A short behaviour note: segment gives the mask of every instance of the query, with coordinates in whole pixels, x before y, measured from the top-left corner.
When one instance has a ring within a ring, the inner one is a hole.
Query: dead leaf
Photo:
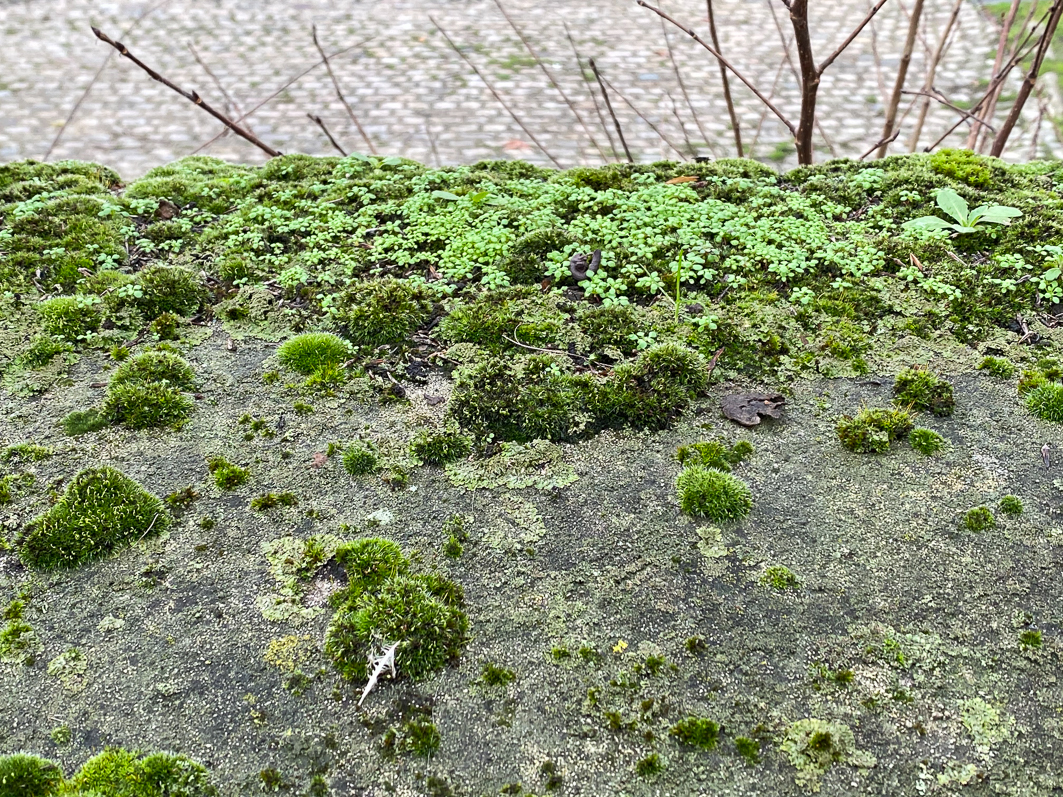
[[[312,457],[311,466],[316,469],[319,469],[327,463],[328,457],[322,452],[315,452]]]
[[[696,182],[699,180],[696,176],[678,176],[668,180],[667,180],[665,184],[672,185]]]
[[[162,220],[169,220],[174,218],[179,212],[179,207],[175,204],[165,199],[161,199],[155,213],[156,217]]]
[[[750,427],[760,424],[762,416],[774,418],[781,418],[786,398],[780,394],[768,393],[747,393],[745,394],[725,396],[721,400],[721,408],[725,417],[745,427]]]

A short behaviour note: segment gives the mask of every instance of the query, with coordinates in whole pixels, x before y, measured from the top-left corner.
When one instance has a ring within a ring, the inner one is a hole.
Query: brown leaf
[[[161,199],[155,213],[156,217],[162,220],[169,220],[174,218],[179,212],[179,207],[170,201],[165,199]]]
[[[312,459],[311,466],[316,469],[323,467],[327,462],[327,455],[321,452],[314,452]]]
[[[762,416],[777,418],[782,416],[785,399],[781,394],[757,393],[748,393],[744,394],[726,396],[721,399],[721,408],[725,417],[745,427],[751,427],[759,424]]]
[[[696,176],[678,176],[671,179],[667,180],[665,184],[672,185],[696,182],[699,180]]]

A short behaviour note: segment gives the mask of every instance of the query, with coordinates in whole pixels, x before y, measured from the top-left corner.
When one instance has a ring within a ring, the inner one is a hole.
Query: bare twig
[[[623,100],[626,105],[644,122],[673,150],[684,160],[688,159],[682,150],[673,143],[657,126],[638,110],[636,106],[621,92],[609,81],[596,71],[600,80],[604,82],[609,89]]]
[[[214,73],[201,57],[190,41],[186,45],[196,61],[212,80],[219,91],[226,100],[227,108],[227,112],[233,112],[237,114],[241,114],[242,110],[237,102],[225,88],[218,77]],[[253,130],[249,124],[244,126],[249,130]],[[227,127],[225,133],[229,132]]]
[[[935,92],[916,91],[904,90],[901,94],[927,97],[955,111],[978,125],[984,126],[991,130],[995,130],[992,126],[980,119],[976,114],[961,108],[949,102]]]
[[[868,25],[877,13],[885,4],[889,0],[880,0],[868,12],[862,21],[838,47],[818,66],[817,71],[821,74],[825,71],[858,36],[865,26]]]
[[[1029,10],[1024,18],[1016,41],[1008,51],[1007,55],[1009,62],[1017,50],[1021,48],[1032,33],[1032,29],[1027,32],[1037,11],[1038,3],[1029,3]],[[991,119],[995,113],[998,100],[1003,89],[1003,81],[997,85],[995,93],[989,99],[985,109],[986,119]],[[984,152],[986,147],[991,143],[991,138],[986,131],[980,129],[980,137],[977,147],[978,152]],[[1040,22],[1034,25],[1035,30]],[[1023,44],[1018,43],[1021,39]],[[997,70],[995,68],[994,76]]]
[[[66,129],[75,116],[115,54],[114,51],[110,51],[100,65],[87,86],[74,105],[53,139],[41,161],[47,161],[59,143]],[[171,0],[162,0],[142,13],[128,26],[123,31],[120,37],[125,38],[146,18],[164,5],[168,4]]]
[[[964,0],[955,0],[951,14],[934,51],[929,60],[922,90],[927,93],[932,89],[937,69],[942,57],[950,34],[955,23]],[[930,100],[927,96],[921,104],[918,116],[909,139],[908,146],[910,152],[915,152],[930,105]]]
[[[900,130],[898,126],[888,138],[881,139],[862,155],[860,156],[858,160],[864,160],[873,152],[877,150],[882,151],[899,136]]]
[[[665,21],[661,19],[662,34],[665,40],[668,54],[679,87],[682,93],[687,106],[704,142],[708,144],[709,138],[692,103],[676,59],[675,55],[667,29]],[[675,110],[676,116],[680,123],[692,157],[697,155],[689,140],[685,126],[679,116],[677,108]]]
[[[697,157],[697,150],[692,141],[688,132],[687,127],[679,111],[677,103],[674,96],[671,92],[665,92],[671,103],[673,114],[683,135],[686,147],[691,157]]]
[[[885,157],[889,144],[897,139],[900,127],[896,127],[897,114],[911,59],[924,5],[924,0],[915,0],[915,4],[910,15],[907,35],[892,94],[889,101],[881,141],[876,154],[877,158]]]
[[[724,65],[718,58],[718,65],[720,69],[723,92],[731,123],[736,147],[737,157],[744,157],[739,121],[730,90],[729,79]],[[717,52],[722,52],[719,42],[713,9],[712,0],[706,0],[707,8],[707,18],[710,30],[710,37]]]
[[[590,80],[586,80],[582,59],[566,21],[561,20],[577,63],[582,82],[585,86],[595,108],[596,114],[609,142],[610,148],[614,159],[619,160],[619,156],[608,125],[599,105],[596,93],[588,84]],[[603,156],[603,160],[609,160]]]
[[[429,117],[425,122],[424,127],[426,136],[428,140],[435,164],[437,168],[442,166],[441,158],[440,158],[435,138],[430,129],[431,120]]]
[[[326,136],[334,148],[340,152],[342,156],[346,157],[348,154],[336,140],[326,126],[320,116],[308,113],[307,114],[308,118],[315,122]]]
[[[638,4],[654,12],[683,31],[709,52],[761,100],[783,123],[792,133],[796,133],[796,128],[768,98],[762,93],[743,75],[715,48],[707,43],[693,30],[684,26],[672,17],[658,8],[651,5],[645,0],[637,0]]]
[[[1018,12],[1021,0],[1012,0],[1011,4],[1002,23],[997,49],[991,75],[995,76],[1000,70],[1003,63],[1011,30]],[[965,144],[965,148],[975,150],[981,134],[980,128],[973,125]],[[992,116],[993,111],[988,104],[983,110],[980,117],[983,121],[988,121]],[[1031,6],[1037,6],[1034,2]]]
[[[557,168],[563,168],[557,160],[534,135],[509,106],[477,67],[461,50],[434,18],[429,14],[429,19],[440,32],[454,51],[475,73],[485,85],[493,96],[503,107],[521,129],[538,147]]]
[[[324,60],[319,60],[295,75],[273,92],[239,117],[236,121],[241,123],[265,105],[274,99],[300,79],[324,63]],[[335,58],[370,42],[375,37],[371,37],[355,44],[329,54],[329,58]],[[225,130],[195,149],[191,154],[197,154],[221,138]]]
[[[629,163],[635,163],[623,134],[622,128],[618,119],[614,111],[605,85],[593,58],[589,62],[599,86],[607,108],[615,127],[626,156]]]
[[[195,91],[187,92],[173,83],[132,55],[122,43],[114,41],[97,28],[91,27],[97,38],[115,48],[122,56],[127,58],[141,68],[153,79],[162,83],[206,111],[224,124],[235,133],[261,149],[273,158],[282,154],[259,139],[255,135],[221,113],[205,102]]]
[[[557,82],[537,52],[503,6],[501,0],[493,0],[500,11],[552,86],[562,98],[603,160],[607,159],[605,153],[597,141],[574,103]]]
[[[342,92],[339,82],[334,73],[328,56],[319,42],[316,31],[316,25],[312,25],[312,36],[314,44],[320,54],[335,90],[336,95],[345,109],[349,117],[368,147],[371,154],[376,155],[377,153],[371,140]]]

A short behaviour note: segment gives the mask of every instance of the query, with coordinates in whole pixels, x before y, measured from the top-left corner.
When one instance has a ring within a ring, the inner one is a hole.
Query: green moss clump
[[[442,466],[468,456],[472,447],[472,441],[466,436],[454,430],[436,431],[422,430],[410,444],[410,452],[417,459],[427,465]]]
[[[51,336],[42,335],[34,338],[26,349],[19,354],[15,361],[15,365],[31,369],[39,369],[48,365],[56,356],[73,351],[73,347],[65,341]]]
[[[705,517],[716,522],[735,521],[740,520],[748,514],[753,504],[751,493],[747,484],[733,475],[699,465],[695,465],[685,469],[679,476],[676,484],[681,508],[685,513],[699,517]]]
[[[437,751],[441,744],[442,739],[437,727],[429,717],[417,717],[404,723],[399,728],[390,728],[385,733],[382,745],[385,757],[389,757],[397,753],[408,753],[420,758],[428,758]]]
[[[56,793],[63,784],[64,776],[58,764],[34,755],[22,754],[0,756],[0,797],[45,797]]]
[[[278,348],[277,357],[284,366],[297,373],[309,376],[327,366],[340,366],[352,355],[351,346],[339,336],[329,333],[314,332],[301,334],[287,340]]]
[[[800,582],[797,576],[787,567],[780,565],[774,565],[768,567],[761,576],[760,583],[770,588],[778,591],[795,590],[800,587]]]
[[[86,338],[98,329],[102,319],[94,304],[100,300],[93,296],[78,295],[74,296],[59,296],[39,302],[35,308],[46,331],[55,336],[70,343],[75,343]]]
[[[440,337],[451,342],[474,343],[493,353],[521,348],[511,341],[517,340],[526,345],[542,347],[554,347],[562,342],[559,337],[567,317],[558,310],[556,298],[543,295],[538,289],[521,286],[488,291],[456,304],[440,325]]]
[[[16,462],[20,463],[31,462],[38,462],[54,456],[55,452],[52,448],[33,443],[21,443],[8,446],[0,452],[0,461],[7,463]]]
[[[1006,359],[993,356],[986,356],[980,362],[977,367],[978,370],[983,370],[995,377],[1002,379],[1010,379],[1014,374],[1016,369],[1015,365]]]
[[[330,314],[354,344],[367,346],[394,345],[402,343],[427,320],[432,305],[427,300],[423,289],[406,282],[389,277],[369,280],[359,284],[340,295],[330,309]]]
[[[208,470],[213,475],[215,484],[220,490],[233,490],[247,482],[250,475],[248,470],[231,463],[222,457],[214,457],[208,460]]]
[[[640,329],[638,317],[634,309],[627,305],[609,305],[592,308],[583,312],[577,319],[580,328],[587,337],[592,351],[604,353],[608,349],[613,349],[625,356],[633,354],[637,348],[637,334]]]
[[[298,504],[298,499],[292,492],[284,492],[276,494],[269,493],[257,496],[250,501],[250,508],[255,511],[265,511],[278,506],[293,507]]]
[[[1036,389],[1048,384],[1051,380],[1039,369],[1025,369],[1020,376],[1017,386],[1017,391],[1020,396],[1027,396]]]
[[[1027,393],[1025,399],[1026,406],[1032,413],[1043,420],[1059,423],[1063,422],[1063,384],[1052,382],[1044,382]]]
[[[189,397],[177,390],[160,383],[125,383],[109,388],[102,410],[103,416],[112,424],[120,423],[132,429],[143,429],[165,427],[179,428],[194,411],[194,403]]]
[[[1018,496],[1012,495],[1004,495],[999,502],[1000,511],[1005,514],[1015,516],[1021,515],[1024,510],[1022,501]]]
[[[147,351],[126,360],[114,370],[108,386],[139,383],[163,383],[172,388],[188,391],[194,387],[195,375],[191,365],[178,355],[165,351]]]
[[[649,778],[661,773],[664,769],[664,764],[658,753],[652,753],[639,760],[636,765],[636,772],[640,777]]]
[[[700,354],[678,345],[668,343],[647,348],[634,361],[620,364],[592,398],[596,425],[612,428],[628,427],[651,429],[665,428],[684,411],[692,400],[706,389],[708,382],[707,363]]]
[[[734,740],[736,750],[746,761],[748,765],[754,766],[760,762],[760,744],[757,740],[747,737],[736,737]]]
[[[513,670],[488,662],[483,665],[479,681],[486,686],[494,687],[505,686],[515,680],[516,676]]]
[[[954,409],[953,387],[949,382],[923,369],[907,369],[897,376],[894,388],[897,403],[904,407],[927,411],[937,416],[942,417],[951,415]]]
[[[807,789],[817,791],[822,777],[834,763],[848,763],[858,766],[874,766],[874,757],[856,750],[854,735],[846,725],[815,719],[804,719],[793,723],[788,729],[780,747],[782,753],[797,770],[797,783]]]
[[[913,449],[925,455],[929,456],[942,450],[945,446],[945,441],[943,437],[935,431],[920,427],[911,430],[908,437],[909,443]]]
[[[164,312],[152,321],[149,327],[150,331],[161,341],[171,341],[179,339],[179,329],[183,320],[178,316],[169,312]]]
[[[676,456],[677,461],[685,466],[697,464],[727,472],[734,466],[740,463],[754,452],[753,446],[747,441],[742,440],[730,447],[718,441],[707,441],[681,446],[677,449]]]
[[[936,173],[963,183],[974,188],[985,189],[991,187],[994,181],[994,169],[990,167],[991,160],[966,149],[944,149],[936,152],[929,158],[930,168]],[[996,166],[996,171],[1002,171],[1001,166]]]
[[[152,265],[140,272],[136,278],[136,283],[140,289],[139,296],[134,295],[129,301],[149,320],[154,320],[166,313],[186,317],[194,315],[207,297],[207,292],[196,274],[181,267],[158,265]]]
[[[370,475],[378,472],[381,466],[375,446],[367,442],[357,441],[348,445],[343,455],[343,466],[347,473],[352,476]]]
[[[97,409],[72,411],[61,420],[61,425],[65,433],[69,436],[77,436],[107,428],[110,424],[107,418]]]
[[[966,529],[973,532],[979,532],[991,529],[996,525],[994,516],[989,508],[984,506],[980,506],[968,510],[964,517],[963,523]]]
[[[910,413],[905,410],[893,408],[864,408],[855,417],[845,416],[838,420],[837,431],[840,441],[845,448],[856,453],[885,453],[896,439],[910,431],[913,426]]]
[[[1025,630],[1020,633],[1019,638],[1020,644],[1025,648],[1031,648],[1035,649],[1041,647],[1043,643],[1042,632],[1039,630]]]
[[[706,750],[714,750],[718,743],[720,728],[717,723],[707,718],[694,716],[688,716],[674,725],[669,731],[669,735],[684,744]]]
[[[105,466],[86,469],[77,474],[59,501],[45,513],[28,524],[23,535],[17,541],[18,554],[24,563],[34,568],[47,569],[73,567],[108,554],[150,534],[158,534],[167,528],[171,519],[162,501],[116,469]]]
[[[395,658],[398,674],[417,680],[432,675],[458,656],[468,640],[468,620],[463,610],[464,600],[461,587],[439,575],[411,573],[408,560],[393,541],[369,538],[356,540],[340,547],[335,557],[349,576],[348,587],[333,596],[333,602],[338,608],[329,626],[325,642],[325,651],[343,677],[361,680],[367,678],[369,655],[384,645],[399,643]]]
[[[144,755],[140,752],[111,747],[88,760],[66,785],[71,791],[77,793],[105,795],[109,797],[215,797],[217,791],[210,782],[205,767],[182,755],[159,753]]]

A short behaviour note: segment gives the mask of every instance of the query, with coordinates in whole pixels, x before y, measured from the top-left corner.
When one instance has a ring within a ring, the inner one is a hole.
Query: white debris
[[[368,695],[377,684],[379,678],[386,670],[390,670],[391,678],[396,677],[395,654],[400,643],[396,642],[384,648],[380,656],[376,657],[370,655],[369,662],[371,673],[358,704],[359,708]]]

